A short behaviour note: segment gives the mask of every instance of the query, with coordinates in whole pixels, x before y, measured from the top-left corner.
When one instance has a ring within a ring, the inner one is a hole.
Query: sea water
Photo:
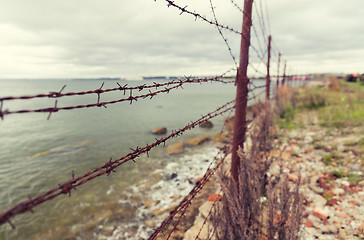
[[[131,102],[124,102],[103,107],[70,110],[53,113],[47,122],[48,113],[33,113],[6,115],[0,123],[0,212],[2,212],[20,202],[36,196],[71,179],[73,172],[76,177],[104,164],[111,159],[116,159],[130,152],[130,148],[142,147],[155,141],[155,136],[149,133],[153,129],[164,125],[170,134],[172,130],[177,130],[235,98],[235,88],[234,84],[210,83],[202,84],[184,84],[183,89],[171,90],[169,94],[162,93],[150,99],[141,99]],[[144,155],[117,168],[115,173],[95,179],[72,191],[72,196],[63,195],[34,208],[34,214],[28,212],[11,219],[17,229],[13,230],[8,224],[0,226],[0,239],[100,239],[145,239],[168,214],[168,208],[179,202],[194,186],[193,180],[202,176],[218,151],[213,144],[207,144],[200,147],[187,148],[184,154],[173,156],[165,155],[165,147],[160,146],[152,150],[148,156]],[[28,95],[60,91],[65,84],[64,93],[99,89],[102,82],[95,80],[33,80],[0,80],[0,97]],[[55,99],[41,98],[40,99],[7,101],[3,102],[3,109],[16,110],[54,107]],[[211,130],[198,128],[186,132],[183,136],[167,141],[166,147],[177,141],[183,141],[199,135],[214,135],[222,130],[224,120],[231,112],[212,120],[214,126]],[[83,96],[69,96],[58,99],[57,107],[96,103],[98,98],[97,93]],[[108,101],[125,98],[122,91],[100,94],[100,101]],[[119,81],[120,85],[136,86],[154,84],[149,81]],[[113,88],[118,86],[116,81],[106,81],[102,89]],[[257,85],[264,84],[264,81],[256,80]],[[134,96],[143,93],[133,92]]]

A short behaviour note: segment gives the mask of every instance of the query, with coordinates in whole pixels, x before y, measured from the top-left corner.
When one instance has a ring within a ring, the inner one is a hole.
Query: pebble
[[[344,189],[340,188],[335,188],[332,190],[335,195],[341,195],[345,192]]]
[[[328,213],[323,209],[319,207],[315,207],[312,212],[313,215],[321,219],[322,220],[326,220],[328,217]]]
[[[313,205],[318,207],[322,207],[326,205],[327,201],[325,198],[320,195],[316,194],[311,191],[310,191],[309,195],[306,196],[311,199]]]
[[[155,226],[155,222],[149,219],[148,219],[144,221],[145,225],[150,228],[156,227]]]
[[[348,218],[349,216],[344,212],[338,212],[336,215],[341,218]]]
[[[353,164],[350,168],[351,171],[356,172],[360,172],[361,171],[361,167],[360,164]]]
[[[334,234],[338,232],[338,230],[335,225],[324,225],[326,226],[322,226],[320,229],[322,233],[332,233]]]
[[[324,189],[315,185],[312,185],[312,183],[309,187],[311,190],[318,194],[322,194],[324,191]]]
[[[289,180],[293,182],[298,183],[299,181],[299,177],[297,175],[288,173],[287,175],[288,179]]]
[[[340,183],[344,186],[350,186],[350,182],[345,180],[341,180]]]
[[[347,239],[347,233],[345,229],[340,229],[339,231],[339,235],[341,239]]]

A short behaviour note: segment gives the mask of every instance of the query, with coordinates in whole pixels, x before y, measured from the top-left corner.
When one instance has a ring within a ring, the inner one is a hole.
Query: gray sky
[[[132,79],[148,75],[218,75],[233,67],[234,64],[225,44],[215,27],[210,25],[187,14],[182,14],[172,7],[168,8],[164,0],[134,0],[130,1],[122,0],[65,0],[61,1],[47,0],[0,0],[0,78],[44,78],[125,77]],[[364,16],[361,12],[364,7],[364,0],[255,0],[255,9],[263,7],[265,19],[265,34],[272,34],[274,51],[273,55],[272,72],[277,71],[277,49],[283,52],[283,56],[288,62],[289,69],[297,73],[314,72],[364,72]],[[213,0],[218,21],[237,30],[241,29],[241,13],[229,0]],[[204,15],[213,20],[209,0],[174,0],[177,4]],[[239,58],[240,35],[227,31],[223,31],[237,59]],[[253,10],[254,25],[262,48],[266,48],[257,10]],[[265,65],[261,64],[256,52],[250,49],[252,66],[263,70]],[[260,48],[253,30],[252,44],[260,53]],[[243,6],[242,0],[234,1]],[[267,6],[268,15],[265,10]]]

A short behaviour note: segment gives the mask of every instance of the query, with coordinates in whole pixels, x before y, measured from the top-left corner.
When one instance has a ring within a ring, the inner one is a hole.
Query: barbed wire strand
[[[232,50],[229,44],[227,39],[224,35],[221,30],[217,25],[216,27],[221,37],[225,43],[225,44],[227,47],[231,57],[232,57],[232,59],[236,67],[238,65],[235,57],[232,52]],[[211,9],[212,11],[213,17],[216,23],[218,23],[214,7],[212,1],[213,0],[209,0]]]
[[[258,19],[257,21],[260,27],[260,29],[263,39],[265,47],[266,46],[268,45],[267,38],[265,30],[264,22],[263,22],[264,20],[259,9],[259,7],[255,1],[253,3],[253,7],[255,10],[256,16],[257,14],[257,19]]]
[[[170,0],[163,0],[168,3],[167,4],[168,7],[173,7],[181,11],[180,14],[181,16],[184,12],[185,13],[189,14],[195,17],[195,20],[200,19],[205,22],[209,23],[210,25],[214,25],[222,29],[225,29],[240,35],[242,35],[242,33],[241,32],[236,30],[229,26],[217,23],[212,20],[206,18],[208,17],[204,16],[194,11],[195,12],[193,12],[187,9],[188,6],[182,7],[176,4],[174,1]],[[157,0],[153,0],[155,1]]]
[[[199,19],[203,20],[203,21],[220,28],[223,29],[228,30],[232,32],[240,35],[244,38],[241,31],[238,31],[226,25],[220,24],[219,23],[212,20],[207,19],[207,17],[203,16],[200,14],[196,12],[193,12],[187,9],[188,6],[182,7],[176,4],[174,1],[170,0],[163,0],[167,2],[167,6],[176,8],[181,11],[180,14],[181,15],[184,13],[186,13],[191,15],[195,17],[195,20]],[[249,46],[259,55],[259,50],[258,52],[257,48],[252,45]],[[153,0],[155,1],[157,0]]]
[[[266,33],[265,38],[268,38],[269,33],[267,31],[265,17],[266,15],[264,13],[263,4],[263,0],[260,0],[259,3],[260,7],[259,9],[261,14],[263,27],[263,28],[265,35]]]
[[[2,119],[6,115],[14,114],[35,113],[40,113],[44,112],[49,113],[48,118],[48,121],[52,113],[57,112],[63,110],[69,110],[86,108],[97,107],[107,107],[107,105],[128,101],[131,104],[139,99],[143,99],[148,98],[152,99],[155,96],[162,93],[168,93],[172,90],[180,88],[183,88],[182,85],[188,83],[200,83],[200,84],[213,81],[221,82],[226,83],[233,83],[236,81],[222,81],[218,79],[203,79],[198,81],[190,80],[176,82],[172,82],[168,85],[176,85],[168,88],[166,86],[165,89],[153,92],[149,90],[147,94],[138,95],[133,97],[133,91],[131,88],[129,91],[129,95],[128,97],[115,100],[111,101],[100,102],[100,97],[101,91],[97,92],[91,91],[90,92],[98,94],[97,103],[71,106],[61,107],[57,107],[57,101],[56,99],[54,107],[46,108],[35,109],[29,110],[25,109],[13,111],[7,110],[2,110],[0,107],[0,115]],[[133,89],[140,89],[144,86],[139,86],[140,88],[133,87]],[[124,95],[127,93],[125,89],[122,89]],[[34,97],[38,97],[38,95]]]
[[[255,25],[256,24],[252,24],[253,31],[255,36],[256,36],[260,51],[261,51],[261,54],[263,54],[263,46],[262,48],[261,43],[259,35],[257,32]],[[244,10],[233,0],[230,0],[231,3],[243,14],[245,14]],[[266,39],[266,35],[264,34],[264,30],[262,30],[263,29],[261,23],[261,29],[263,37],[265,45],[267,45]],[[258,58],[260,58],[264,63],[264,56],[262,56],[258,54]],[[257,7],[255,7],[258,17],[260,20],[260,15],[258,11],[257,13]]]
[[[232,68],[220,75],[215,77],[209,78],[200,78],[184,77],[184,79],[173,80],[165,83],[158,83],[154,82],[150,85],[145,84],[132,87],[128,87],[128,83],[122,86],[117,82],[118,87],[106,89],[102,89],[104,83],[102,83],[101,87],[97,89],[93,90],[86,91],[74,92],[62,93],[66,86],[65,84],[59,92],[51,92],[47,94],[41,94],[25,96],[14,96],[4,97],[0,98],[0,101],[21,100],[25,100],[37,98],[59,98],[67,96],[79,96],[91,94],[96,94],[98,95],[104,93],[118,91],[127,92],[125,91],[136,90],[141,91],[145,89],[157,88],[163,87],[167,87],[173,85],[189,83],[217,82],[226,83],[230,83],[230,81],[225,81],[220,79],[236,68]]]
[[[266,74],[267,73],[260,70],[259,69],[261,63],[259,63],[258,67],[256,67],[251,63],[250,62],[248,66],[250,66],[254,71],[252,78],[256,78],[255,77],[257,74],[258,73],[262,74],[264,77]]]
[[[270,18],[268,8],[267,1],[268,0],[264,0],[265,2],[264,1],[265,5],[265,9],[267,21],[268,28],[268,32],[269,36],[271,33]]]
[[[207,223],[208,220],[212,213],[214,208],[218,201],[217,200],[213,202],[212,206],[211,206],[207,215],[207,217],[206,215],[203,223],[200,229],[199,230],[198,234],[196,235],[195,240],[198,240],[200,235],[202,231],[202,230]],[[221,189],[218,193],[218,195],[221,195]]]
[[[28,211],[33,211],[32,209],[36,206],[53,199],[64,194],[71,196],[71,190],[76,190],[76,188],[94,179],[103,175],[110,175],[118,167],[130,161],[135,161],[134,159],[138,157],[143,153],[147,153],[148,154],[151,149],[162,144],[165,145],[166,140],[182,135],[185,131],[190,130],[202,123],[217,116],[221,115],[235,107],[236,106],[227,107],[236,101],[234,100],[221,106],[214,111],[202,116],[201,118],[176,131],[172,131],[172,133],[164,138],[158,139],[152,144],[147,144],[144,148],[137,147],[134,149],[131,148],[132,151],[126,155],[115,160],[111,159],[103,165],[92,170],[83,175],[76,178],[74,177],[74,173],[72,170],[72,179],[56,187],[49,190],[45,193],[33,198],[29,197],[29,199],[18,204],[6,211],[0,213],[0,225],[8,222],[14,229],[15,225],[10,221],[13,216],[24,213]]]
[[[252,22],[253,33],[254,32],[257,38],[257,40],[261,54],[263,54],[263,52],[259,37],[257,33],[257,31],[255,26]],[[230,1],[243,15],[247,15],[246,14],[242,8],[233,0],[230,0]],[[262,60],[264,61],[264,56],[262,56],[258,54],[258,57]]]

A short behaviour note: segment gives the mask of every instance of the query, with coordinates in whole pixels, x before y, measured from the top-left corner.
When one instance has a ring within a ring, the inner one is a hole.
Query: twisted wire
[[[232,52],[232,50],[229,44],[227,39],[224,35],[221,30],[217,25],[216,27],[220,35],[225,43],[225,44],[227,47],[231,57],[232,57],[233,62],[234,61],[236,67],[238,65],[235,57]],[[214,8],[212,1],[213,0],[209,0],[211,8],[215,22],[216,23],[218,23],[217,20],[216,14]]]
[[[15,114],[34,113],[49,113],[48,118],[49,119],[52,113],[57,112],[63,110],[70,110],[86,108],[99,107],[107,107],[107,105],[114,104],[122,102],[130,102],[130,104],[139,99],[152,98],[157,95],[163,93],[168,93],[172,90],[180,88],[184,88],[181,86],[188,83],[200,83],[200,84],[209,82],[232,83],[236,81],[225,81],[220,79],[223,75],[216,77],[212,78],[198,79],[192,79],[188,78],[185,80],[176,80],[169,82],[160,84],[156,83],[152,85],[142,85],[134,87],[120,86],[120,83],[118,88],[114,88],[102,90],[103,84],[99,89],[90,91],[82,92],[71,92],[63,94],[60,92],[66,87],[64,86],[61,91],[57,93],[53,92],[46,94],[41,94],[29,96],[11,97],[7,97],[0,99],[0,117],[3,119],[5,115]],[[87,94],[97,94],[97,103],[86,104],[71,106],[62,107],[58,107],[58,101],[56,100],[53,107],[34,109],[31,110],[25,109],[13,111],[7,109],[3,111],[3,102],[7,100],[24,99],[41,98],[58,98],[66,96],[83,95]],[[126,95],[127,91],[129,91],[129,96],[115,100],[109,101],[100,102],[100,94],[107,92],[111,92],[114,91],[122,91],[124,96]],[[133,96],[133,90],[137,90],[141,91],[144,89],[149,89],[149,93]],[[166,87],[165,88],[162,90],[152,92],[149,88],[159,88],[161,87]],[[164,86],[171,86],[173,87],[167,87]],[[230,72],[231,70],[227,71]]]

